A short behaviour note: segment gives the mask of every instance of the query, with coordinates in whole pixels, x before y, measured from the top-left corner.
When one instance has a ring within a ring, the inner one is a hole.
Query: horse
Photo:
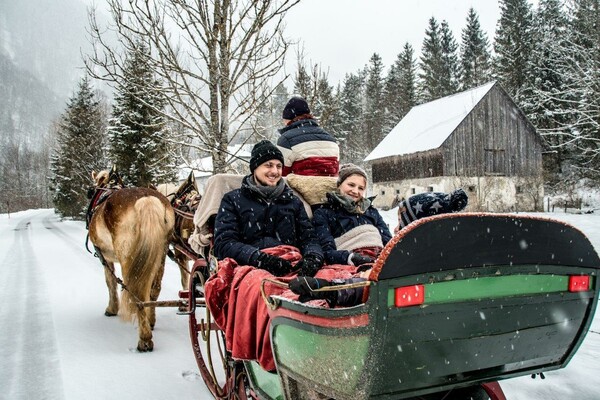
[[[198,188],[192,171],[187,178],[180,186],[170,183],[160,184],[155,189],[168,198],[175,212],[175,227],[170,238],[170,249],[167,255],[179,266],[181,275],[181,283],[183,289],[187,289],[190,272],[188,268],[188,260],[196,260],[201,256],[194,252],[194,251],[187,242],[189,236],[194,229],[193,217],[201,196],[198,192]]]
[[[111,171],[92,172],[95,190],[90,207],[89,230],[89,238],[93,244],[97,255],[104,266],[106,283],[109,291],[109,302],[105,312],[106,316],[120,315],[123,320],[132,322],[137,320],[139,340],[137,346],[139,352],[153,351],[152,333],[156,320],[154,307],[145,308],[140,304],[149,300],[156,301],[160,293],[162,279],[169,238],[174,228],[174,212],[168,200],[154,189],[148,188],[124,188],[114,166]],[[120,304],[117,289],[118,279],[115,274],[115,261],[121,265],[123,291],[121,295]]]

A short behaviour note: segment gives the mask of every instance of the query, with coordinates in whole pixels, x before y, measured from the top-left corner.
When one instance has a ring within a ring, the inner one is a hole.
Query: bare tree
[[[200,152],[212,154],[214,172],[223,172],[232,159],[228,157],[227,144],[251,123],[256,112],[271,96],[278,82],[274,82],[283,66],[286,53],[290,44],[283,36],[283,21],[285,14],[300,0],[159,0],[152,2],[145,0],[107,0],[113,23],[106,28],[98,25],[94,10],[90,11],[90,34],[95,51],[86,58],[86,68],[92,76],[122,88],[126,78],[123,74],[125,54],[133,48],[137,40],[144,40],[151,50],[148,61],[164,87],[145,87],[144,90],[162,91],[167,100],[167,108],[164,115],[183,128],[180,135],[171,139],[177,144],[191,146]],[[110,41],[111,34],[115,34],[121,48],[115,50]]]

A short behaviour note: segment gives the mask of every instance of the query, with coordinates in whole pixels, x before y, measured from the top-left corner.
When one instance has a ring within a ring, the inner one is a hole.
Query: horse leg
[[[151,287],[150,296],[151,301],[156,301],[160,294],[162,287],[162,279],[164,274],[165,262],[165,257],[160,258],[162,261],[160,266],[156,273]],[[154,329],[155,324],[156,320],[156,314],[155,307],[150,307],[149,309],[148,316],[149,322],[151,329]]]
[[[119,301],[117,289],[117,280],[115,274],[115,270],[114,263],[112,262],[105,261],[104,268],[105,276],[105,280],[108,288],[109,294],[109,302],[107,307],[105,310],[105,316],[115,316],[118,314],[119,306]]]

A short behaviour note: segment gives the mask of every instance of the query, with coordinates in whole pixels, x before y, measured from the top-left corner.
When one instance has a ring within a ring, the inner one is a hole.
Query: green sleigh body
[[[330,309],[318,308],[280,298],[271,298],[271,339],[277,367],[277,374],[264,372],[255,362],[243,362],[253,397],[264,399],[398,399],[431,394],[565,367],[580,345],[592,321],[598,297],[597,273],[600,263],[597,253],[585,235],[571,226],[553,220],[508,214],[447,214],[420,220],[406,228],[389,243],[375,265],[367,302],[354,307]],[[491,399],[505,398],[492,387],[486,389]]]

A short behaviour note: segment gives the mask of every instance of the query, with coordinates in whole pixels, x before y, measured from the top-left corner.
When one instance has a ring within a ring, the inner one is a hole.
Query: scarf
[[[282,194],[285,188],[285,183],[283,178],[279,180],[276,186],[268,186],[262,185],[257,183],[252,175],[248,175],[245,182],[250,190],[261,198],[268,202],[271,202]]]
[[[363,214],[371,205],[371,201],[366,198],[362,198],[358,203],[354,201],[350,198],[342,194],[338,191],[326,193],[331,202],[337,203],[345,210],[350,213],[355,214]]]

